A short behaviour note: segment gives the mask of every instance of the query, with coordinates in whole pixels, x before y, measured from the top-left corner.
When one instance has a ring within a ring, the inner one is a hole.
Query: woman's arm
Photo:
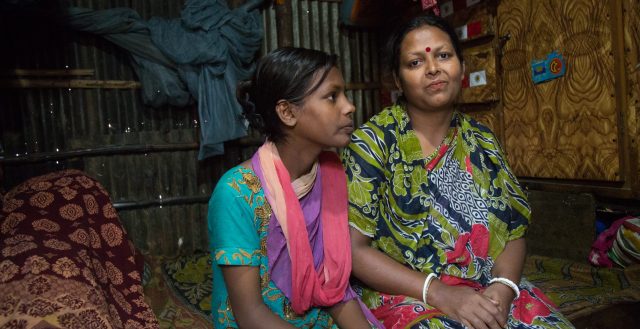
[[[427,275],[418,271],[413,270],[401,264],[382,252],[370,247],[370,238],[362,234],[358,230],[351,228],[353,271],[355,276],[369,286],[379,291],[390,294],[409,296],[422,301],[422,288]],[[506,320],[494,301],[480,294],[469,287],[461,287],[449,286],[436,279],[432,281],[428,291],[427,302],[441,311],[472,329],[488,328],[495,329],[503,328],[506,324]]]
[[[518,239],[507,242],[503,251],[496,260],[493,268],[492,269],[492,273],[493,277],[503,277],[509,279],[517,284],[519,283],[522,275],[526,251],[526,245],[525,238],[518,238]]]
[[[348,301],[340,303],[329,308],[328,311],[339,328],[348,329],[354,328],[366,329],[370,329],[371,326],[364,315],[356,298]]]
[[[507,242],[503,251],[496,260],[492,272],[492,276],[506,278],[514,282],[516,285],[519,284],[523,269],[526,251],[526,243],[524,238],[521,238]],[[500,309],[508,314],[511,304],[516,296],[514,291],[509,287],[501,283],[496,282],[492,284],[485,290],[484,294],[492,299],[500,302]]]
[[[239,328],[295,328],[294,326],[286,322],[271,311],[262,300],[260,284],[259,267],[255,266],[222,266],[221,268],[229,296],[230,302],[234,316]]]
[[[409,296],[421,300],[422,298],[422,288],[426,275],[418,271],[414,271],[394,260],[384,253],[374,248],[370,247],[371,239],[352,227],[351,226],[350,231],[352,251],[352,272],[356,277],[367,285],[379,291],[390,294]]]

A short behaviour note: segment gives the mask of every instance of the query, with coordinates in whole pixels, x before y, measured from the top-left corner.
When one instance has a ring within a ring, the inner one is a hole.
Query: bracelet
[[[490,285],[496,282],[503,284],[507,286],[512,289],[516,296],[515,299],[519,298],[520,294],[520,291],[518,287],[514,282],[509,279],[502,277],[498,277],[491,279],[489,282]]]
[[[426,278],[423,285],[422,295],[422,299],[425,305],[426,303],[427,305],[427,293],[430,285],[433,279],[437,277],[438,276],[434,273],[430,273]]]

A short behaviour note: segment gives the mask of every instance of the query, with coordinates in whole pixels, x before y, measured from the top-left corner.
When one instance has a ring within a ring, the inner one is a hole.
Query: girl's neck
[[[276,143],[279,155],[284,165],[288,170],[291,180],[292,181],[309,172],[316,161],[321,151],[310,147],[308,148],[296,146],[296,144],[288,140],[282,142]]]

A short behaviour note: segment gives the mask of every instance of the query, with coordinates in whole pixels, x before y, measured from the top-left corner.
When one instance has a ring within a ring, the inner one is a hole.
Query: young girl
[[[267,139],[251,159],[229,170],[219,181],[209,203],[208,223],[214,275],[213,306],[215,327],[278,328],[326,328],[338,326],[342,328],[371,328],[363,310],[371,321],[376,320],[359,301],[348,282],[351,271],[351,258],[347,211],[346,178],[337,154],[324,149],[347,146],[353,129],[353,105],[344,94],[345,84],[336,64],[336,57],[319,51],[297,48],[284,48],[273,51],[262,59],[252,80],[240,86],[238,97],[252,126],[265,134]]]

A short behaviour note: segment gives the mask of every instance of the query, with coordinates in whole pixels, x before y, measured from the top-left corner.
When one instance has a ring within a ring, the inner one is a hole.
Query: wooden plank
[[[90,80],[68,79],[63,80],[47,79],[0,79],[0,88],[60,88],[83,89],[137,89],[141,88],[141,83],[137,81],[117,80]]]
[[[92,76],[95,74],[95,70],[91,69],[15,69],[8,71],[0,72],[0,76],[12,76],[23,77],[27,76],[46,77],[58,77],[81,76]]]
[[[618,150],[630,150],[630,140],[631,136],[627,137],[625,133],[626,130],[624,126],[627,121],[628,101],[627,95],[628,91],[628,83],[626,71],[624,29],[624,19],[623,8],[621,0],[614,0],[610,2],[611,20],[611,39],[614,62],[613,69],[615,80],[615,87],[614,91],[615,95],[614,102],[616,109],[615,114],[621,127],[617,131]],[[631,163],[630,155],[633,152],[619,152],[620,167],[618,173],[620,180],[627,181],[631,175],[630,169]]]
[[[637,192],[628,187],[622,186],[621,183],[615,183],[596,181],[564,180],[541,179],[523,178],[518,177],[521,184],[525,189],[555,192],[589,193],[599,196],[610,198],[623,199],[640,198]]]
[[[362,90],[377,89],[381,89],[381,83],[379,82],[355,82],[353,83],[347,83],[346,86],[346,90]]]
[[[0,164],[11,165],[25,163],[49,161],[66,159],[80,157],[90,157],[103,155],[132,154],[146,153],[169,152],[195,150],[199,147],[198,143],[175,143],[171,144],[150,144],[128,145],[99,147],[57,152],[47,152],[33,153],[26,155],[5,157],[0,155]]]
[[[275,2],[276,18],[276,26],[278,37],[278,47],[286,47],[293,46],[292,11],[291,0],[280,0]]]

